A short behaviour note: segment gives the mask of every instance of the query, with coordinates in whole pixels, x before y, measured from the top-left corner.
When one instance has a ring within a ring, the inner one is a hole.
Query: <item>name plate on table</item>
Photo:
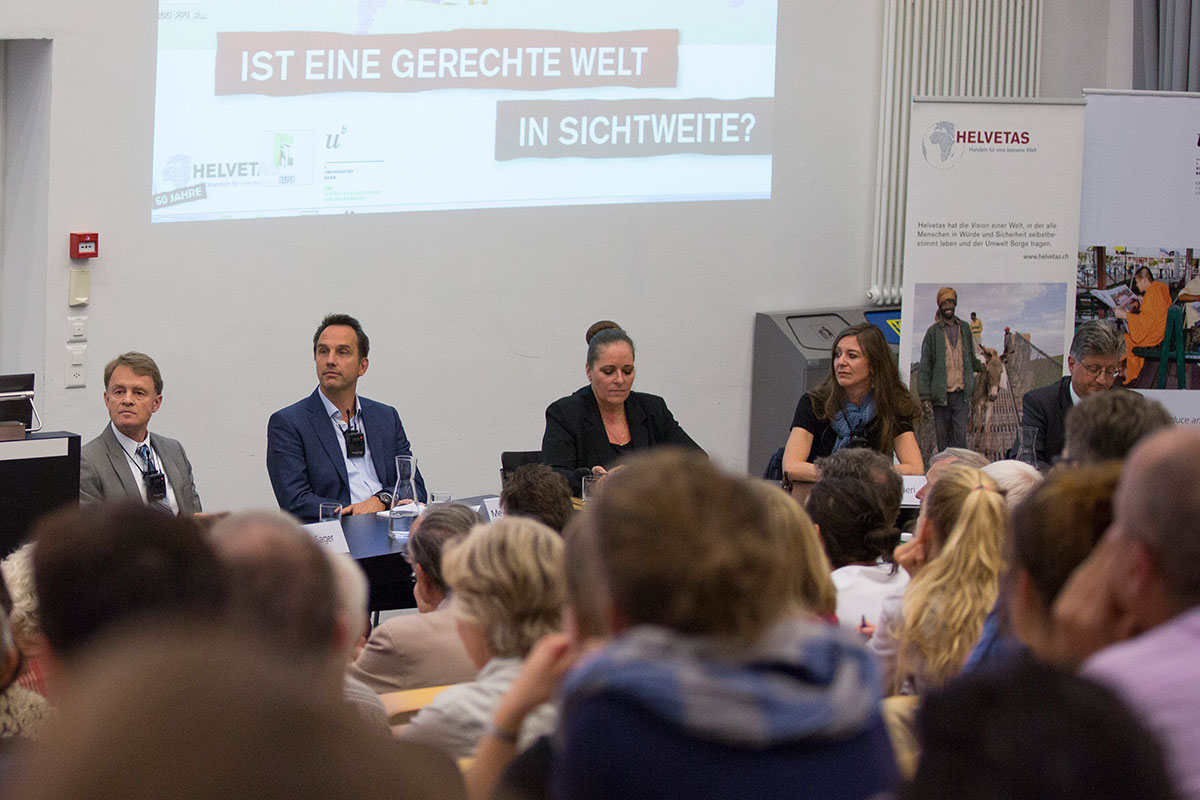
[[[500,497],[489,497],[483,499],[482,505],[486,517],[488,521],[493,521],[504,516],[504,512],[500,505]]]
[[[333,552],[346,554],[350,552],[340,521],[327,521],[325,522],[311,523],[303,526],[306,530],[319,545]]]
[[[903,494],[901,506],[905,508],[918,508],[921,504],[920,500],[916,498],[916,493],[925,485],[926,481],[925,476],[914,476],[907,475],[902,476],[903,482]]]

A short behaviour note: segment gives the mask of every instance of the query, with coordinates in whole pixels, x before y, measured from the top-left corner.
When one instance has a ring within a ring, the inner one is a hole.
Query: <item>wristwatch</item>
[[[385,509],[390,509],[392,504],[392,495],[385,490],[381,490],[373,495],[373,496],[379,499],[383,504]]]

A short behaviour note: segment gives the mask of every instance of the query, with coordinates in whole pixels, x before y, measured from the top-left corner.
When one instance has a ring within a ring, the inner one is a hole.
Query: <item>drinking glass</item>
[[[586,504],[590,500],[594,500],[598,495],[600,488],[600,482],[603,476],[591,475],[586,475],[582,479],[581,501]]]
[[[447,503],[452,500],[452,493],[448,492],[434,492],[432,491],[428,493],[428,505]]]
[[[1036,448],[1038,439],[1040,435],[1040,428],[1033,426],[1021,426],[1019,432],[1018,448],[1015,454],[1015,460],[1037,467]]]
[[[319,521],[322,522],[339,520],[342,512],[342,505],[338,503],[325,502],[320,504],[319,509]]]
[[[406,544],[412,523],[420,510],[418,503],[415,483],[416,469],[416,457],[400,455],[395,457],[397,479],[393,491],[393,504],[388,516],[388,532],[389,538],[402,544]]]

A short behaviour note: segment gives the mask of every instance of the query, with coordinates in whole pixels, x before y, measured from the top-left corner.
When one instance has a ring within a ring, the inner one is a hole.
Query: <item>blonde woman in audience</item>
[[[518,755],[517,736],[528,716],[555,696],[566,673],[585,654],[603,645],[609,635],[609,598],[601,568],[595,530],[588,514],[575,514],[564,532],[564,566],[567,603],[564,612],[565,633],[548,635],[539,640],[526,659],[518,676],[497,706],[489,732],[481,741],[473,762],[464,775],[470,800],[533,798],[549,798],[554,755],[551,735],[544,735]]]
[[[938,687],[959,672],[981,633],[984,621],[995,604],[1004,563],[1003,549],[1008,520],[1006,504],[994,481],[978,469],[961,465],[948,467],[924,499],[915,539],[920,546],[905,551],[920,556],[901,563],[912,577],[902,597],[885,600],[880,623],[870,644],[883,665],[885,691],[892,694],[921,694]]]
[[[786,562],[791,569],[792,597],[799,607],[827,621],[836,623],[837,591],[831,577],[831,566],[821,542],[820,536],[810,516],[788,492],[777,486],[765,482],[756,485],[760,488],[772,528],[782,534],[787,552]]]
[[[34,543],[28,542],[0,561],[0,573],[11,597],[10,625],[14,639],[22,657],[18,684],[24,688],[45,696],[46,689],[42,666],[45,649],[45,642],[41,627],[32,566]]]
[[[466,539],[445,554],[443,564],[445,578],[452,591],[452,605],[465,649],[480,671],[475,680],[447,690],[421,709],[401,733],[405,738],[435,745],[455,759],[470,757],[488,730],[498,703],[518,675],[523,660],[538,639],[562,628],[561,610],[565,599],[562,538],[545,525],[529,518],[512,517],[474,528]],[[547,703],[528,715],[517,734],[517,744],[523,747],[554,728],[557,711]]]

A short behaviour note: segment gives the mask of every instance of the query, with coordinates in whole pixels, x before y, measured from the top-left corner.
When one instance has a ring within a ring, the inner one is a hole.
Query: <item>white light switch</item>
[[[83,342],[87,340],[87,316],[79,316],[77,317],[68,317],[68,342]]]

